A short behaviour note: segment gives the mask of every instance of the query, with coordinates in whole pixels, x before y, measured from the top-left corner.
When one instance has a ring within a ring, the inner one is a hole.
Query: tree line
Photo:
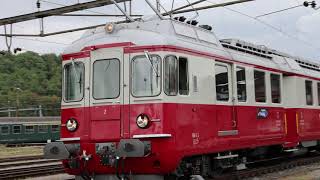
[[[61,86],[61,62],[60,57],[55,54],[46,54],[42,55],[32,52],[26,52],[15,55],[11,54],[0,55],[0,110],[13,109],[37,108],[41,106],[43,111],[43,115],[47,116],[60,114]],[[18,116],[30,116],[37,115],[37,111],[20,111]],[[10,114],[5,112],[1,112],[0,116],[7,116]],[[12,111],[10,115],[14,116],[16,115],[16,111]]]

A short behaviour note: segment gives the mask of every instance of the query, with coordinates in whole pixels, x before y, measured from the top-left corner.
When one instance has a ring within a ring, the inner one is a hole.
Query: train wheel
[[[191,180],[191,177],[181,176],[179,176],[172,174],[168,175],[167,174],[164,178],[164,180]]]

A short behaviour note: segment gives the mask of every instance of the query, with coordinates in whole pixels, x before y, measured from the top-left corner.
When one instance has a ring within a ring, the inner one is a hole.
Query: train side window
[[[228,101],[229,99],[229,91],[228,74],[228,67],[223,65],[216,64],[215,67],[215,73],[216,91],[216,99],[219,101]]]
[[[59,132],[60,128],[59,125],[52,125],[51,127],[51,131],[54,132]]]
[[[271,87],[271,91],[272,103],[281,103],[281,94],[280,75],[276,74],[272,74],[270,75]]]
[[[306,104],[309,105],[313,105],[313,96],[312,85],[312,81],[306,80],[305,82],[306,98]]]
[[[255,69],[254,74],[254,80],[255,94],[255,98],[256,102],[266,102],[266,91],[265,76],[265,72],[260,71],[256,71]]]
[[[13,128],[13,134],[21,134],[21,126],[19,125],[14,125]]]
[[[236,68],[237,84],[237,91],[238,101],[241,102],[246,102],[247,98],[246,85],[246,81],[245,68],[239,67]]]
[[[317,85],[318,99],[318,104],[320,107],[320,82],[318,82]]]
[[[105,60],[98,60],[94,62],[93,67],[93,97],[96,99],[111,99],[116,98],[119,96],[120,92],[120,61],[117,59],[109,59]]]
[[[81,101],[83,97],[84,93],[83,94],[84,88],[84,64],[81,62],[76,62],[74,63],[69,63],[64,66],[64,100],[68,102],[70,102]]]
[[[38,128],[38,132],[41,133],[47,133],[48,131],[48,126],[46,125],[39,125]]]
[[[33,127],[35,126],[25,126],[25,132],[26,134],[30,134],[34,133],[35,128]]]
[[[165,93],[169,96],[173,96],[177,95],[178,91],[178,71],[177,60],[176,56],[174,56],[170,55],[165,58],[164,66],[164,77],[165,81],[164,88]]]
[[[134,57],[131,64],[132,82],[132,95],[136,97],[149,97],[158,96],[161,92],[161,57],[157,55],[150,55],[150,60],[144,55],[140,56],[138,56]]]
[[[10,129],[9,126],[1,126],[1,135],[8,135],[10,133]]]
[[[180,57],[179,58],[179,89],[179,94],[184,95],[188,95],[189,93],[189,87],[188,70],[188,60],[186,58]]]

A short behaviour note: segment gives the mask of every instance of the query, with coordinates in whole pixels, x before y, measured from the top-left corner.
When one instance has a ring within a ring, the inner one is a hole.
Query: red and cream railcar
[[[319,89],[320,68],[318,64],[298,59],[277,51],[238,40],[228,39],[219,41],[212,31],[206,26],[199,27],[173,20],[160,20],[156,18],[152,18],[123,24],[109,24],[104,28],[98,28],[90,30],[68,48],[63,56],[63,91],[61,140],[47,145],[45,149],[45,157],[62,159],[67,172],[83,178],[101,178],[130,175],[138,178],[161,179],[169,177],[164,175],[186,176],[191,174],[210,175],[217,169],[241,165],[268,154],[298,150],[302,148],[316,147],[320,138],[320,132]]]

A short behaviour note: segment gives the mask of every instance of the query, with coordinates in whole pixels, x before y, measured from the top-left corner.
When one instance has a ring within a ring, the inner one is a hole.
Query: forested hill
[[[59,110],[61,91],[61,62],[60,57],[54,54],[48,54],[42,55],[32,52],[26,52],[16,55],[11,55],[9,54],[0,56],[0,110],[8,109],[8,107],[21,109],[24,108],[32,108],[42,106],[44,115],[59,115]],[[26,111],[20,111],[19,116],[36,114],[36,112]],[[0,116],[5,116],[9,113],[0,113]],[[12,116],[14,116],[16,112],[12,112]]]

